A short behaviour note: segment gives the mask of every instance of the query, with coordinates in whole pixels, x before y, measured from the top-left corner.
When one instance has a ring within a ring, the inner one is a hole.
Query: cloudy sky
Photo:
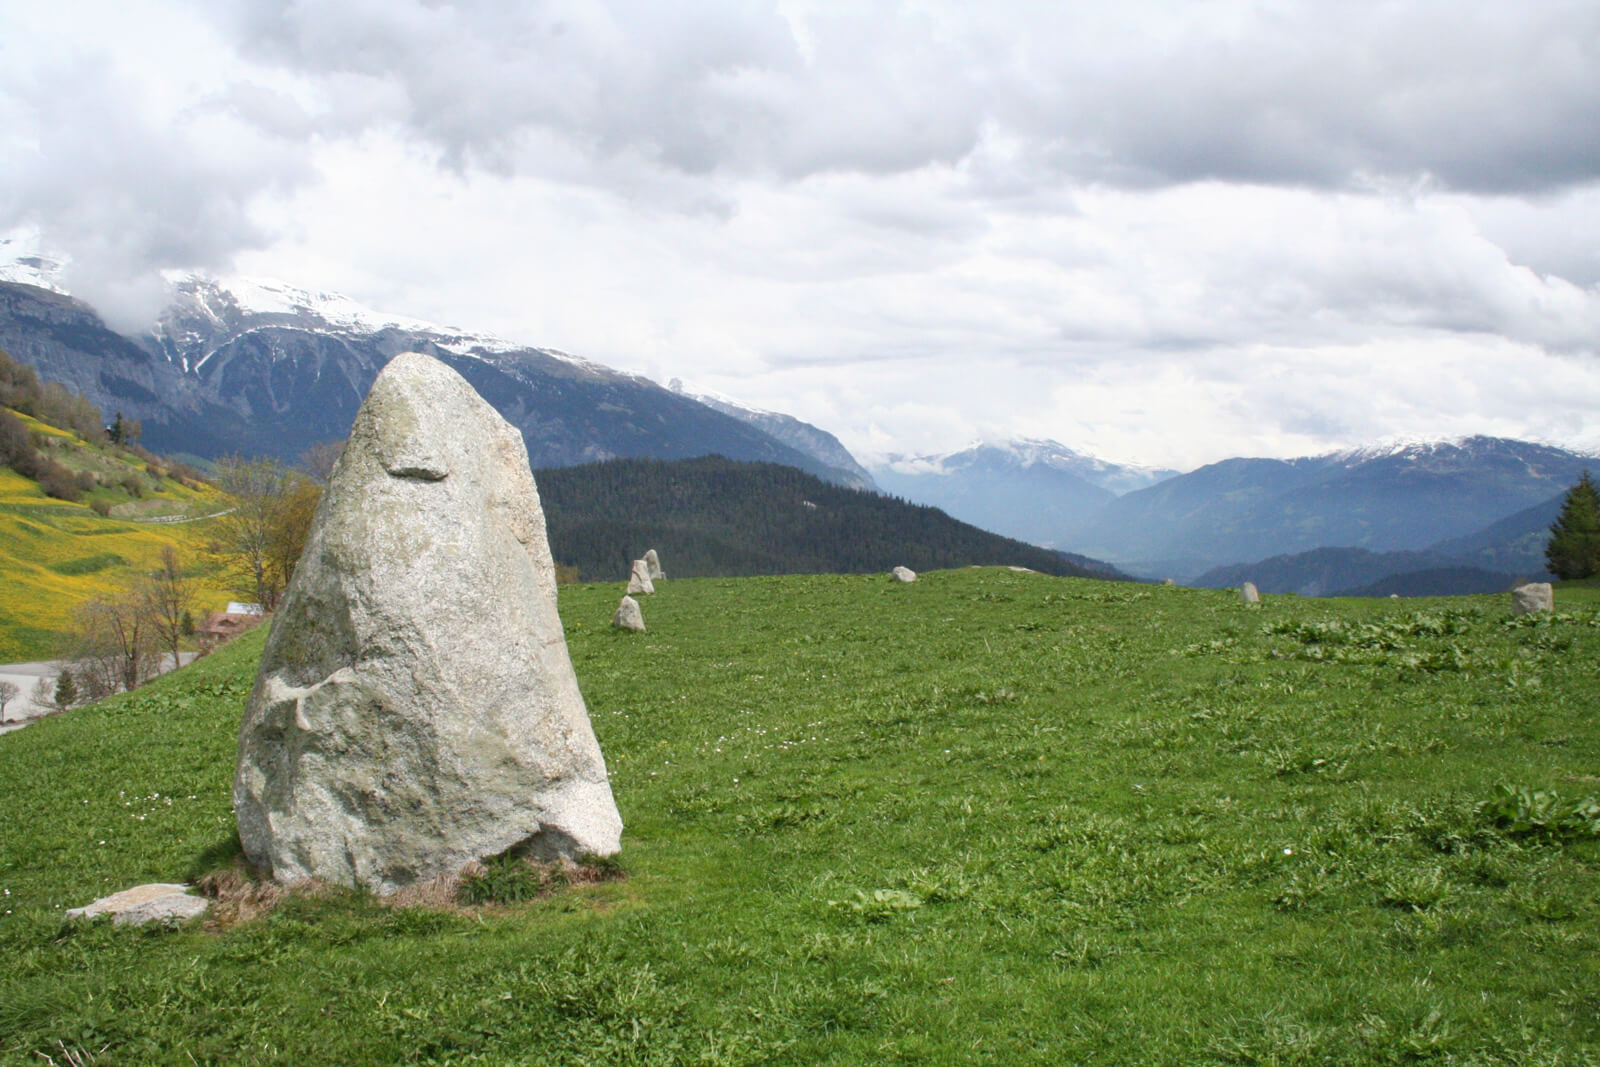
[[[797,415],[832,430],[860,455],[956,449],[976,438],[1046,437],[1111,459],[1188,467],[1229,455],[1301,455],[1390,437],[1491,433],[1600,448],[1600,3],[1577,2],[988,2],[527,0],[61,0],[0,10],[0,230],[30,226],[73,263],[68,285],[126,330],[145,324],[161,301],[163,268],[260,275],[347,294],[374,308],[496,334]]]

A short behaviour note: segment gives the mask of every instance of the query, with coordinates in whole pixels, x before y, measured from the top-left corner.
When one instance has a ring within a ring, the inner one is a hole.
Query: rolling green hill
[[[1122,577],[1109,565],[1004,538],[953,519],[937,509],[832,484],[791,467],[708,456],[676,461],[620,459],[574,467],[542,469],[535,473],[556,561],[577,566],[584,581],[621,579],[647,548],[656,547],[668,574],[675,577],[738,576],[793,573],[865,573],[905,565],[916,571],[976,564],[1013,564],[1056,575]]]
[[[0,737],[8,819],[0,843],[0,1063],[138,1063],[943,1064],[1583,1064],[1600,1058],[1599,804],[1600,590],[1561,586],[1555,616],[1513,618],[1500,596],[1408,601],[1271,598],[1249,608],[1233,592],[1136,586],[982,568],[929,573],[910,586],[874,574],[671,580],[644,602],[649,632],[626,636],[607,625],[621,587],[604,582],[561,589],[569,648],[624,816],[623,881],[575,887],[523,904],[405,910],[342,891],[290,897],[262,917],[153,932],[63,923],[62,910],[143,881],[196,879],[236,854],[229,793],[240,712],[254,675],[259,633],[135,692]]]
[[[164,546],[176,547],[182,562],[202,585],[203,609],[220,608],[230,595],[202,554],[205,522],[170,521],[207,515],[223,507],[220,495],[209,486],[177,477],[132,452],[95,442],[11,411],[45,446],[43,451],[86,486],[76,501],[50,497],[37,481],[0,466],[0,663],[51,657],[76,608],[93,597],[112,594],[137,574],[154,568]]]

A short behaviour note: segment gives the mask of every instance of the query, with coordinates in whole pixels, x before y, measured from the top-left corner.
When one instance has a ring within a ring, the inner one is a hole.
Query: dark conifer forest
[[[1011,540],[952,519],[942,511],[869,492],[838,487],[791,467],[710,456],[676,461],[621,459],[535,472],[556,563],[579,568],[580,581],[624,580],[632,560],[655,547],[669,578],[804,573],[866,573],[904,565],[918,571],[974,565],[1014,565],[1062,576],[1122,577],[1107,564]]]

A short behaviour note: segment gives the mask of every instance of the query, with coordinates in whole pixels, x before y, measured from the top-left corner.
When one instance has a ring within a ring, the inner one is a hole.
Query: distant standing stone
[[[241,729],[233,796],[240,838],[249,861],[283,884],[313,879],[387,894],[507,852],[550,859],[617,853],[622,825],[564,639],[544,518],[522,437],[455,372],[426,355],[397,355],[373,383],[317,509],[308,540],[264,649]]]
[[[613,617],[612,623],[614,627],[636,632],[644,632],[646,628],[639,603],[631,596],[624,594]]]
[[[647,570],[647,577],[652,581],[663,580],[665,576],[660,564],[658,555],[655,549],[651,548],[647,550],[643,557]]]
[[[633,560],[627,591],[628,594],[653,594],[654,586],[648,571],[646,560]]]
[[[1247,604],[1258,604],[1260,600],[1259,592],[1253,582],[1246,581],[1242,586],[1240,590],[1240,596],[1242,601]]]
[[[140,925],[151,922],[181,922],[200,916],[208,910],[209,903],[206,899],[188,894],[187,886],[180,884],[154,883],[139,886],[101,898],[81,908],[71,909],[65,913],[67,918],[92,918],[105,914],[112,914],[114,925]]]
[[[905,583],[916,582],[917,576],[915,572],[904,566],[895,566],[891,573],[894,580]]]
[[[1513,604],[1513,614],[1519,615],[1542,611],[1553,611],[1554,605],[1553,587],[1549,582],[1525,584],[1512,590]]]
[[[1165,587],[1172,587],[1176,585],[1176,583],[1174,579],[1170,577],[1163,579],[1161,584]]]

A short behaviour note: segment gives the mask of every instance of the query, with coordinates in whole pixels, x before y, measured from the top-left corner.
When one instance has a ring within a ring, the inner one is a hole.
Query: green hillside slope
[[[85,474],[85,489],[76,502],[49,497],[33,479],[0,466],[0,663],[50,657],[78,606],[94,597],[113,594],[137,574],[154,568],[164,546],[176,547],[181,561],[201,583],[202,609],[222,606],[230,595],[202,554],[206,523],[162,521],[207,515],[223,507],[220,495],[208,486],[153,472],[149,462],[131,453],[84,439],[24,416],[19,416],[30,433],[47,440],[47,453],[72,474]]]
[[[622,882],[576,887],[530,903],[449,911],[397,910],[345,892],[290,899],[262,919],[157,932],[63,924],[62,910],[143,881],[190,879],[226,863],[234,847],[229,794],[237,728],[261,643],[257,634],[141,690],[0,737],[8,816],[0,844],[0,1063],[452,1063],[1577,1064],[1600,1059],[1594,960],[1600,958],[1599,811],[1573,804],[1599,794],[1600,590],[1561,587],[1556,617],[1511,618],[1504,598],[1353,601],[1269,597],[1252,609],[1231,593],[1053,578],[995,568],[936,572],[903,586],[878,575],[669,580],[644,605],[649,632],[624,636],[607,625],[621,586],[605,583],[562,588],[568,642],[625,821]]]

